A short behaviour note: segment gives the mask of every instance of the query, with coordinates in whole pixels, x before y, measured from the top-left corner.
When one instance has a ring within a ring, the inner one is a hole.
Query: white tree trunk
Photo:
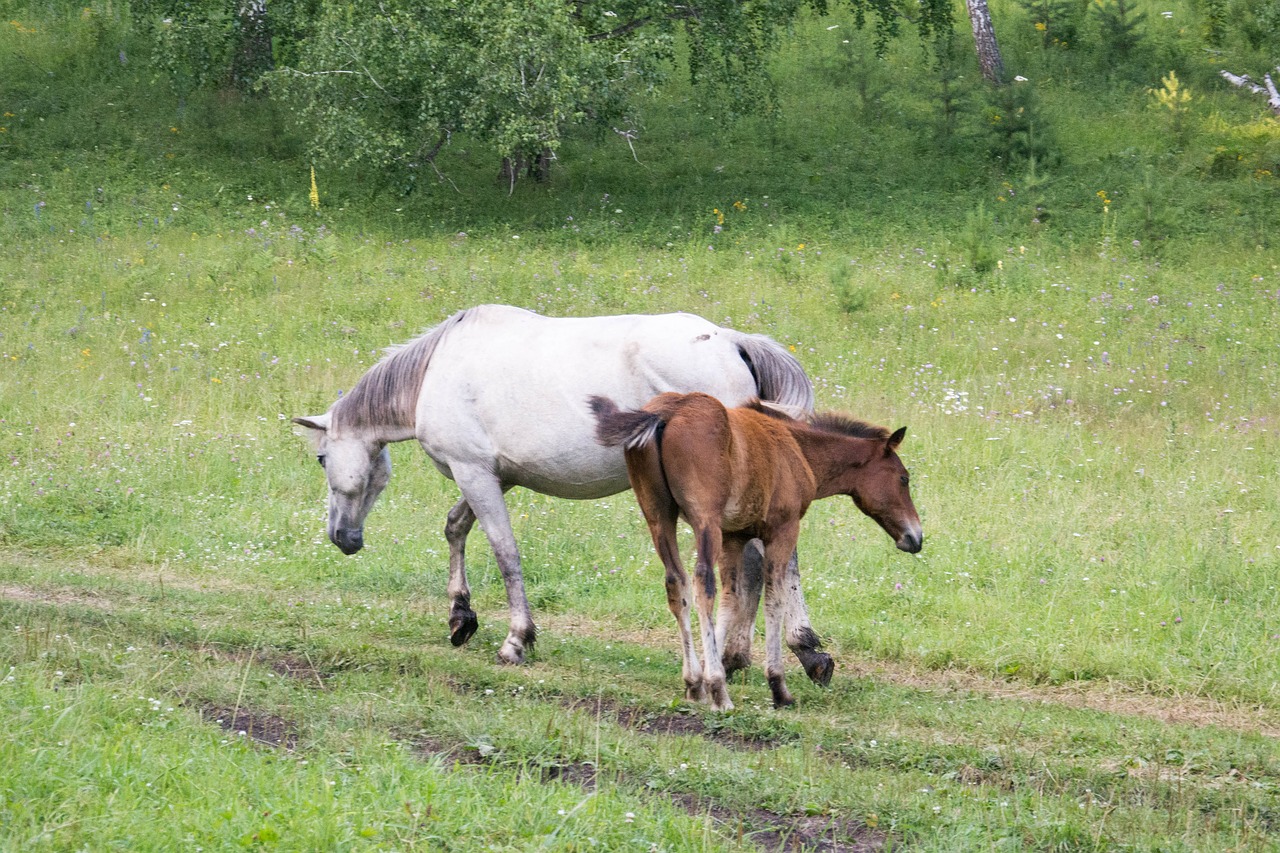
[[[1280,116],[1280,93],[1270,73],[1264,75],[1264,86],[1256,84],[1246,75],[1235,75],[1223,69],[1220,74],[1235,86],[1248,89],[1254,93],[1267,95],[1269,107],[1274,114]],[[1277,66],[1276,71],[1280,73],[1280,66]]]
[[[979,63],[984,78],[992,83],[999,84],[1003,82],[1004,72],[1003,62],[986,0],[966,0]]]

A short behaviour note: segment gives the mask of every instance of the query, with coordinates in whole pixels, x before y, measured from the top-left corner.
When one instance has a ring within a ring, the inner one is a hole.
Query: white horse
[[[450,549],[450,632],[453,645],[465,643],[478,628],[463,563],[466,537],[479,518],[503,576],[510,608],[509,633],[498,654],[499,661],[518,664],[535,641],[536,630],[525,594],[520,560],[503,494],[515,485],[565,499],[599,499],[630,487],[622,449],[602,447],[596,440],[596,421],[586,400],[593,395],[609,397],[626,409],[638,408],[660,393],[702,391],[733,407],[758,398],[801,414],[813,412],[813,387],[796,358],[771,338],[723,328],[688,313],[551,319],[511,306],[484,305],[459,312],[411,342],[392,349],[322,416],[293,418],[295,423],[314,431],[317,457],[325,469],[329,488],[328,536],[346,555],[362,549],[364,519],[391,476],[387,443],[416,439],[441,473],[456,482],[463,496],[449,512],[444,532]],[[757,551],[752,565],[743,565],[748,589],[724,589],[721,618],[726,620],[725,663],[728,672],[747,667],[762,578]],[[831,673],[830,659],[812,678],[825,684]]]

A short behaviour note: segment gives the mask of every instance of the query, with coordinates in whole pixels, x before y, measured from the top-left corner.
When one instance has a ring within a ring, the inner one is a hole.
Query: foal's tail
[[[787,349],[773,339],[763,335],[750,334],[725,329],[724,332],[730,335],[756,381],[757,395],[762,401],[773,404],[792,417],[803,418],[813,414],[815,402],[813,385],[799,362]]]
[[[597,421],[596,437],[600,444],[610,447],[622,446],[626,451],[635,451],[655,443],[664,424],[661,415],[644,411],[621,411],[611,399],[600,396],[591,396],[588,401]]]

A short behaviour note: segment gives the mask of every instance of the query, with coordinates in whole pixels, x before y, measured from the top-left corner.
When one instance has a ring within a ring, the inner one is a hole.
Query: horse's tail
[[[659,414],[643,411],[621,411],[611,399],[600,396],[591,396],[588,401],[597,421],[596,437],[599,443],[609,447],[621,446],[627,451],[639,450],[655,443],[664,424],[663,418]]]
[[[732,335],[730,339],[737,345],[740,354],[755,379],[758,397],[765,402],[773,404],[794,417],[804,417],[814,413],[815,399],[813,385],[798,360],[783,346],[767,336],[724,330]]]

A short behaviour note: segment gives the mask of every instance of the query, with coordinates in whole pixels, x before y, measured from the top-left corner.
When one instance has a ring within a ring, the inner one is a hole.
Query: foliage
[[[556,186],[432,188],[398,199],[368,193],[369,169],[315,165],[319,210],[311,205],[311,161],[282,137],[269,103],[231,91],[177,98],[140,66],[141,43],[117,17],[42,2],[0,29],[0,399],[0,767],[0,849],[356,849],[739,850],[744,848],[1273,850],[1280,774],[1277,431],[1280,132],[1252,103],[1170,62],[1137,84],[1089,75],[1087,49],[1045,51],[1029,25],[1021,58],[1060,159],[991,163],[988,118],[960,98],[949,144],[936,144],[938,72],[925,45],[901,39],[864,66],[867,98],[838,64],[874,42],[836,17],[801,21],[770,69],[783,121],[723,123],[724,109],[676,74],[650,100],[637,154],[572,129],[560,140],[566,163]],[[758,666],[732,686],[740,710],[726,717],[685,705],[660,571],[631,496],[573,503],[515,490],[508,496],[542,635],[529,667],[495,667],[492,652],[503,635],[504,586],[478,529],[468,552],[480,633],[461,650],[447,643],[443,517],[458,493],[410,443],[394,446],[396,478],[371,516],[365,552],[346,559],[325,540],[323,478],[287,416],[322,409],[394,344],[462,307],[507,301],[557,315],[688,310],[793,345],[826,406],[909,429],[904,451],[929,539],[921,555],[906,558],[847,502],[819,502],[805,519],[800,566],[815,624],[839,665],[830,691],[796,681],[799,706],[776,713]],[[1167,123],[1142,119],[1150,86],[1171,67],[1194,88],[1183,146],[1171,151]],[[485,176],[459,149],[453,146],[450,173]]]
[[[1095,0],[1094,10],[1100,31],[1102,54],[1101,62],[1107,67],[1114,68],[1121,67],[1133,59],[1135,51],[1143,37],[1142,25],[1146,17],[1145,12],[1137,11],[1131,0]]]
[[[1052,127],[1041,105],[1035,85],[1028,81],[1017,81],[1012,84],[986,90],[985,116],[987,121],[988,151],[1003,170],[1010,171],[1021,168],[1033,158],[1043,167],[1052,167],[1059,155]]]
[[[1029,16],[1043,48],[1069,49],[1076,46],[1084,17],[1088,10],[1088,0],[1024,0],[1019,0],[1019,4]]]
[[[1193,98],[1191,90],[1179,81],[1176,72],[1171,70],[1162,80],[1162,87],[1158,89],[1147,89],[1156,106],[1169,114],[1173,138],[1181,144],[1185,141],[1187,115]]]

